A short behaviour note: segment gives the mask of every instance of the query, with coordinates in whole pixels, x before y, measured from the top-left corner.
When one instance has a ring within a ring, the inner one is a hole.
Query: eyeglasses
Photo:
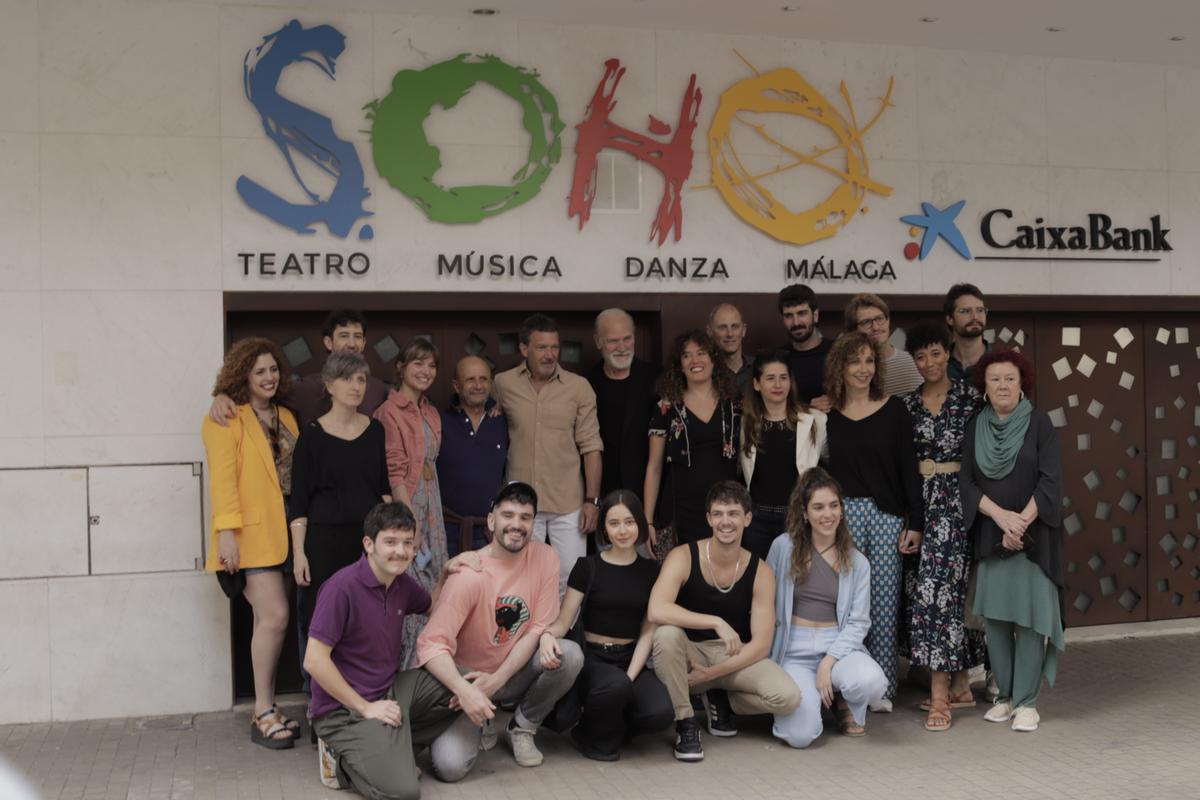
[[[981,316],[985,316],[988,312],[988,308],[985,306],[978,306],[974,307],[959,307],[954,309],[954,314],[962,316],[967,316],[972,314]]]
[[[874,327],[881,327],[886,326],[888,319],[887,315],[880,315],[857,321],[857,328],[860,330],[868,330]]]

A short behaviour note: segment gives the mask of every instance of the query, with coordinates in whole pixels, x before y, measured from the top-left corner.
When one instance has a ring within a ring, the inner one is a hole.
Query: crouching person
[[[668,554],[651,594],[648,613],[651,622],[657,624],[653,646],[654,670],[671,697],[676,723],[675,758],[685,761],[700,761],[704,756],[699,728],[689,696],[690,692],[703,693],[709,734],[717,736],[737,735],[731,713],[788,715],[800,704],[801,694],[795,682],[778,665],[767,659],[775,626],[775,577],[756,556],[741,546],[743,533],[751,518],[751,499],[745,486],[735,481],[720,481],[709,490],[705,503],[712,537],[676,547]]]
[[[821,707],[833,708],[842,735],[863,736],[867,704],[879,702],[887,690],[887,680],[880,666],[869,656],[863,643],[870,626],[870,568],[868,560],[855,548],[843,517],[843,496],[839,484],[823,469],[811,468],[803,474],[790,499],[785,532],[774,540],[766,560],[777,578],[775,613],[779,621],[771,648],[771,660],[783,667],[801,689],[801,705],[789,714],[776,714],[773,733],[792,747],[805,748],[822,733]]]
[[[540,635],[559,616],[559,559],[552,546],[532,540],[538,497],[531,486],[515,481],[499,489],[486,520],[493,540],[478,552],[482,557],[482,572],[463,570],[447,579],[440,601],[417,642],[417,663],[453,690],[455,706],[465,712],[436,743],[434,766],[440,780],[459,781],[471,770],[480,749],[490,749],[496,741],[490,722],[495,714],[495,703],[514,702],[517,709],[504,735],[518,765],[535,768],[544,760],[534,741],[536,731],[558,701],[573,685],[584,661],[577,643],[566,639],[558,642],[561,653],[555,664],[543,663],[538,648]]]
[[[321,588],[310,626],[304,665],[312,680],[311,718],[318,740],[322,783],[331,788],[352,788],[371,800],[407,800],[420,797],[415,751],[431,745],[436,766],[439,753],[438,740],[460,713],[450,705],[454,694],[424,669],[399,670],[406,654],[402,650],[403,625],[408,614],[427,614],[434,598],[406,573],[415,555],[416,521],[408,507],[400,503],[381,503],[371,510],[364,521],[363,555],[357,562],[334,573]],[[468,555],[446,565],[447,572],[457,570],[465,560],[479,566],[478,558]]]

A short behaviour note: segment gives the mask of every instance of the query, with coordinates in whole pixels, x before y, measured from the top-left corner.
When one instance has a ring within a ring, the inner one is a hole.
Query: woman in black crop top
[[[842,335],[830,351],[826,364],[826,390],[835,406],[828,416],[829,469],[846,494],[844,513],[855,544],[871,563],[871,630],[867,640],[868,651],[888,676],[888,690],[883,701],[871,707],[877,711],[889,711],[897,686],[897,636],[902,566],[901,555],[919,552],[924,520],[924,508],[912,434],[912,419],[902,400],[883,394],[883,368],[878,346],[864,333],[852,331]]]
[[[558,619],[543,633],[539,645],[544,665],[555,665],[560,654],[557,641],[565,635],[578,614],[577,626],[583,629],[585,663],[577,681],[583,716],[571,734],[585,757],[601,761],[617,761],[620,745],[627,734],[662,730],[671,724],[675,715],[666,688],[646,665],[651,650],[654,627],[645,619],[649,596],[659,571],[659,563],[640,557],[635,549],[649,538],[649,528],[641,502],[633,492],[618,489],[605,497],[600,510],[600,523],[596,534],[599,545],[612,547],[579,559],[572,570]]]

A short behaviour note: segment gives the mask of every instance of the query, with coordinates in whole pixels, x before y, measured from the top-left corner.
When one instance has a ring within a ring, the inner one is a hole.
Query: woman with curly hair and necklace
[[[846,493],[844,513],[856,545],[870,561],[873,578],[871,588],[871,632],[866,646],[889,679],[886,697],[871,709],[890,713],[897,686],[897,656],[901,569],[901,555],[919,552],[924,524],[924,509],[912,433],[912,419],[902,400],[883,393],[883,364],[878,345],[865,333],[854,331],[842,335],[832,346],[826,361],[826,391],[835,407],[828,413],[827,428],[830,456],[830,472]]]
[[[736,479],[741,410],[732,373],[728,370],[714,341],[703,330],[695,329],[683,333],[675,338],[659,387],[660,398],[650,421],[649,455],[644,488],[644,505],[647,518],[652,520],[651,541],[656,553],[664,553],[676,544],[696,541],[712,536],[706,518],[706,494],[719,481]],[[674,541],[657,545],[657,529],[672,528]]]
[[[870,627],[871,566],[866,558],[855,548],[844,518],[842,488],[825,470],[816,467],[804,472],[791,496],[785,532],[772,543],[767,562],[777,576],[775,612],[777,623],[769,657],[788,672],[800,689],[801,704],[793,713],[775,716],[773,733],[792,747],[805,748],[822,733],[821,706],[835,709],[839,729],[845,736],[863,736],[868,704],[880,701],[888,685],[881,667],[868,655],[863,641]]]
[[[251,718],[251,741],[271,749],[291,748],[300,726],[280,713],[275,704],[275,676],[290,614],[285,585],[288,539],[285,498],[290,494],[292,455],[299,430],[291,412],[277,403],[280,387],[287,385],[289,367],[276,343],[259,337],[237,341],[230,349],[213,387],[213,396],[224,394],[236,403],[236,415],[225,427],[204,416],[201,432],[208,461],[212,520],[206,570],[244,575],[244,594],[254,612],[251,649],[255,702]]]

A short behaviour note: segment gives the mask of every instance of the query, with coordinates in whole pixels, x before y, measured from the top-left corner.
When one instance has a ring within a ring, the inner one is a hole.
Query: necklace
[[[705,558],[708,563],[709,569],[713,579],[713,587],[719,592],[723,594],[727,594],[735,587],[737,580],[737,574],[740,569],[740,547],[739,549],[733,577],[728,587],[723,588],[718,584],[716,574],[710,556],[710,549],[711,541],[706,541],[705,545]]]

